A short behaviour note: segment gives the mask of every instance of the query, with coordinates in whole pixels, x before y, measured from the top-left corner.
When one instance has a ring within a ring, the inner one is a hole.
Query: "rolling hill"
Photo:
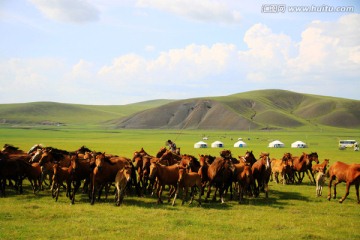
[[[114,105],[110,106],[92,105],[69,104],[49,102],[41,102],[17,104],[0,104],[0,124],[59,125],[99,125],[105,127],[133,129],[208,129],[231,130],[263,129],[284,129],[316,127],[331,127],[355,129],[360,128],[360,101],[348,99],[299,93],[282,90],[259,90],[218,97],[197,98],[180,100],[155,100],[125,105]]]

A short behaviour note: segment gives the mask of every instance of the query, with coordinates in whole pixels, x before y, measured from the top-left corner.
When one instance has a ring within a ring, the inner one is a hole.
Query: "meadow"
[[[338,200],[345,192],[344,183],[338,184],[338,198],[330,201],[326,199],[328,190],[325,185],[322,197],[315,197],[315,186],[310,185],[306,175],[303,183],[298,185],[282,185],[270,182],[269,198],[265,199],[263,193],[257,198],[247,198],[243,204],[228,199],[224,205],[219,202],[208,202],[199,207],[194,204],[181,206],[180,198],[174,207],[169,204],[157,205],[155,197],[147,196],[141,198],[131,194],[125,197],[123,205],[116,207],[112,196],[91,206],[86,195],[79,194],[73,206],[63,192],[56,203],[48,190],[33,194],[27,182],[25,182],[25,193],[20,195],[9,189],[5,198],[0,198],[0,239],[173,239],[345,239],[360,239],[360,206],[356,202],[355,188],[351,187],[350,194],[344,203],[340,204]],[[302,152],[318,152],[320,163],[326,158],[330,159],[330,165],[336,161],[343,161],[349,163],[360,161],[360,153],[349,149],[342,151],[338,149],[338,140],[343,139],[353,139],[360,140],[360,130],[333,129],[333,128],[313,130],[294,131],[249,131],[163,130],[142,130],[102,129],[94,126],[84,127],[76,126],[28,127],[0,127],[0,145],[11,144],[27,151],[32,146],[37,143],[71,151],[84,145],[93,150],[125,156],[131,158],[133,152],[143,148],[149,153],[155,155],[168,139],[174,140],[183,153],[195,155],[202,154],[218,155],[221,150],[212,148],[196,149],[192,146],[206,135],[209,146],[215,140],[223,141],[226,149],[230,149],[234,156],[243,155],[246,150],[252,150],[257,157],[261,152],[269,152],[271,157],[280,158],[286,151],[298,156]],[[290,149],[290,144],[297,140],[301,140],[307,143],[309,147],[305,149]],[[267,147],[269,142],[277,139],[285,143],[285,148],[271,149]],[[249,145],[245,148],[234,148],[233,144],[240,137]]]

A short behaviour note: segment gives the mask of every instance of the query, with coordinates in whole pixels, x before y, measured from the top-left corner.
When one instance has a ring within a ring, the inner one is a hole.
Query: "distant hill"
[[[0,104],[0,124],[56,125],[98,125],[106,127],[134,129],[215,129],[221,130],[280,129],[332,127],[355,129],[360,129],[360,101],[348,99],[299,93],[282,90],[259,90],[234,94],[230,96],[198,98],[179,100],[154,100],[125,105],[114,105],[110,106],[92,105],[69,104],[49,102],[40,102],[16,104]]]
[[[232,130],[267,129],[298,128],[312,126],[312,127],[321,125],[325,126],[345,128],[360,128],[360,101],[347,99],[305,94],[281,90],[258,90],[221,97],[198,98],[175,101],[155,108],[142,111],[116,121],[113,123],[119,128],[131,128],[136,129],[140,128],[149,129],[159,128],[166,129],[221,129]]]

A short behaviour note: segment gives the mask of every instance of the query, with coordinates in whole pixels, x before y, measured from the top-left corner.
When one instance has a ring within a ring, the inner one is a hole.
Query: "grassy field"
[[[0,239],[172,239],[343,239],[360,239],[360,209],[356,201],[355,188],[351,187],[349,196],[343,204],[338,203],[339,197],[344,195],[344,184],[338,185],[338,198],[329,202],[326,198],[328,191],[325,186],[322,197],[315,197],[315,186],[309,184],[309,180],[305,177],[304,183],[299,185],[277,185],[271,181],[269,198],[265,199],[263,195],[255,199],[247,199],[244,204],[239,205],[236,201],[227,201],[224,205],[217,202],[204,203],[202,207],[182,205],[179,199],[174,207],[168,204],[157,205],[154,197],[148,196],[140,198],[134,195],[126,196],[122,207],[116,207],[111,195],[108,201],[103,200],[91,206],[86,195],[78,194],[75,205],[70,205],[70,201],[62,193],[57,203],[52,199],[49,191],[44,191],[34,195],[26,182],[24,194],[20,195],[11,190],[7,191],[8,196],[0,199]],[[318,152],[320,161],[328,157],[331,164],[338,160],[346,162],[360,162],[360,153],[349,149],[342,151],[338,150],[338,139],[353,139],[360,140],[360,131],[335,129],[324,129],[318,132],[308,131],[248,131],[244,132],[222,131],[139,130],[110,130],[94,128],[82,128],[78,126],[71,127],[21,128],[0,127],[0,146],[8,142],[25,150],[38,143],[68,150],[75,150],[83,145],[95,150],[131,157],[133,152],[143,147],[147,152],[154,155],[164,144],[167,139],[175,140],[182,153],[219,155],[220,148],[194,149],[193,144],[207,135],[209,144],[216,140],[223,141],[226,149],[230,149],[234,156],[243,155],[246,150],[252,150],[257,157],[261,151],[268,151],[271,157],[280,158],[285,151],[297,155],[303,152]],[[271,149],[267,147],[269,142],[276,139],[281,140],[287,147],[280,149]],[[306,149],[291,149],[290,144],[297,140],[302,140],[310,146]],[[243,149],[234,148],[233,144],[240,136],[249,146]]]

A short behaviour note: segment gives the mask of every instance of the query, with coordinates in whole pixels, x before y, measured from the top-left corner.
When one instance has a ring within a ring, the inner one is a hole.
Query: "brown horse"
[[[125,194],[127,185],[131,182],[131,180],[132,170],[130,166],[126,166],[122,169],[120,169],[116,175],[115,180],[115,186],[116,190],[115,195],[115,201],[117,206],[119,206],[122,204]]]
[[[163,202],[161,198],[162,193],[165,187],[165,185],[169,185],[171,187],[170,189],[168,201],[169,203],[173,194],[175,193],[179,176],[178,166],[177,164],[169,166],[167,166],[163,165],[158,162],[152,162],[150,166],[150,171],[149,178],[151,179],[155,179],[155,176],[158,180],[158,186],[156,192],[158,199],[157,204],[163,203]]]
[[[85,181],[83,185],[83,192],[88,192],[88,190],[92,173],[93,169],[90,160],[84,159],[79,159],[78,155],[76,154],[71,157],[71,161],[70,166],[72,167],[73,183],[74,186],[72,192],[72,196],[71,203],[74,204],[75,202],[75,196],[77,192],[80,187],[83,180],[85,180]]]
[[[271,167],[272,171],[271,175],[271,179],[274,179],[276,183],[282,182],[283,184],[290,183],[292,178],[291,176],[292,174],[292,168],[290,164],[292,157],[290,153],[285,153],[282,158],[283,159],[272,159],[271,162]],[[279,175],[281,176],[281,180],[279,182]]]
[[[293,165],[294,175],[297,179],[297,183],[301,183],[304,177],[305,173],[306,173],[309,178],[310,182],[313,184],[315,183],[315,179],[313,174],[312,171],[312,161],[314,161],[318,164],[319,163],[318,158],[318,154],[316,152],[308,154],[304,153],[299,157],[292,157],[292,161]]]
[[[54,173],[52,177],[52,188],[51,186],[52,192],[52,196],[57,202],[58,198],[61,185],[62,186],[64,186],[64,181],[66,184],[66,196],[72,199],[71,189],[72,177],[72,167],[62,167],[57,163],[56,162],[53,166],[53,171]]]
[[[131,166],[131,160],[124,157],[108,157],[103,153],[97,155],[95,161],[95,167],[93,171],[92,178],[92,183],[91,202],[92,206],[95,202],[95,198],[96,192],[98,195],[98,200],[100,200],[101,191],[106,185],[110,184],[115,181],[115,178],[118,171],[126,166]],[[107,196],[107,190],[106,192],[106,198]]]
[[[237,183],[237,187],[239,203],[242,203],[244,198],[245,193],[248,193],[249,196],[253,196],[255,184],[251,166],[246,164],[240,163],[238,164],[234,164],[234,169],[235,167],[234,174],[234,182]]]
[[[201,190],[202,186],[201,181],[201,176],[196,172],[187,172],[187,168],[185,168],[181,166],[179,166],[179,177],[177,185],[177,189],[172,203],[172,206],[174,206],[176,198],[179,193],[179,189],[183,189],[183,194],[182,205],[187,201],[188,191],[190,187],[191,189],[191,199],[189,203],[189,206],[193,202],[195,194],[195,189],[193,188],[197,187],[200,192],[197,194],[199,194],[198,205],[201,206]]]
[[[219,190],[219,194],[221,202],[222,203],[224,203],[224,192],[232,185],[232,181],[233,169],[234,171],[233,165],[230,159],[225,159],[221,157],[219,157],[214,160],[214,162],[207,167],[208,187],[207,194],[205,200],[206,202],[209,197],[210,197],[211,191],[211,187],[214,186],[216,187],[213,197],[213,201],[216,201],[216,191]]]
[[[322,163],[316,164],[312,166],[312,173],[315,174],[321,170],[324,172],[322,173],[326,173],[327,168],[329,165],[329,159],[324,159],[324,161]]]
[[[20,157],[9,157],[8,154],[3,154],[5,153],[0,152],[0,195],[4,197],[5,197],[5,192],[6,182],[7,180],[16,182],[14,186],[16,191],[22,194],[23,191],[22,184],[24,172],[24,169],[21,163],[25,160]]]
[[[253,152],[254,151],[246,151],[245,155],[243,156],[243,160],[244,162],[249,164],[251,167],[257,160],[254,155]]]
[[[42,188],[42,172],[39,163],[31,163],[24,161],[19,161],[19,162],[22,166],[24,174],[24,177],[28,179],[31,185],[34,194]]]
[[[195,156],[191,155],[183,154],[179,164],[184,167],[188,167],[190,172],[198,172],[200,168],[200,163],[198,159]]]
[[[336,186],[337,184],[342,182],[346,182],[346,191],[345,195],[338,201],[341,203],[346,199],[349,194],[349,190],[351,185],[355,185],[357,200],[358,204],[360,204],[359,194],[360,176],[360,164],[348,164],[338,161],[333,164],[329,169],[328,173],[329,177],[329,191],[327,199],[330,201],[331,197],[331,187],[333,184],[334,192],[333,197],[335,200],[336,196]],[[333,183],[334,179],[336,181]]]
[[[255,181],[256,186],[255,187],[255,197],[259,196],[260,191],[264,191],[265,193],[266,198],[268,198],[268,183],[270,179],[271,171],[271,164],[270,160],[269,153],[261,153],[260,158],[260,159],[255,162],[252,166],[252,170]]]

